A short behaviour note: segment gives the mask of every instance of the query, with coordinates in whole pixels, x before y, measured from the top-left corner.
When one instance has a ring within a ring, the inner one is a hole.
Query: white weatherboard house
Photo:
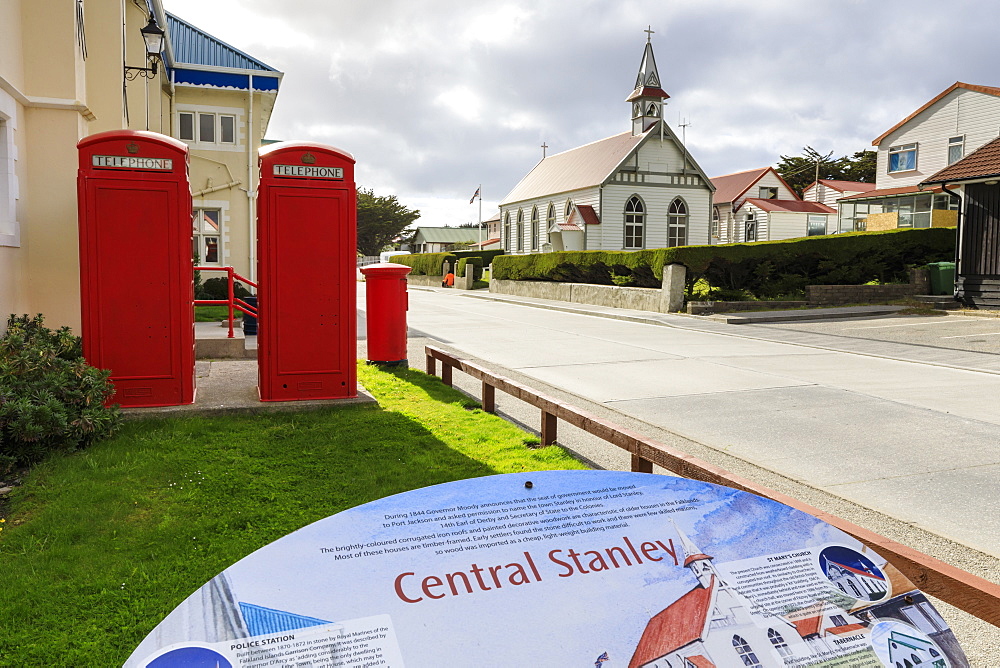
[[[875,189],[876,185],[872,183],[826,179],[820,179],[804,187],[802,199],[806,201],[820,202],[828,206],[836,208],[838,200],[844,197],[868,192]]]
[[[651,44],[647,41],[634,90],[627,99],[632,109],[632,130],[542,159],[501,202],[501,245],[509,254],[569,250],[629,250],[709,243],[709,224],[713,184],[662,118],[667,93],[662,89]]]
[[[839,199],[839,227],[842,232],[858,229],[877,230],[911,227],[954,226],[957,222],[957,201],[942,192],[940,186],[921,189],[917,185],[997,137],[1000,132],[1000,88],[956,82],[871,142],[877,147],[876,189]]]
[[[729,243],[779,240],[827,233],[828,221],[837,213],[834,209],[820,202],[802,200],[771,166],[712,178],[712,182],[716,188],[712,216],[711,233],[712,243]]]

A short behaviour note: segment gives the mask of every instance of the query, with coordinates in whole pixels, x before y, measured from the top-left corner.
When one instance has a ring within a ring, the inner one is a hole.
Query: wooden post
[[[632,453],[631,458],[631,472],[648,473],[653,473],[653,466],[652,462],[644,459]]]
[[[436,361],[432,354],[427,353],[426,356],[426,373],[429,375],[435,375],[436,371]]]
[[[484,379],[482,382],[482,408],[484,412],[491,413],[495,413],[495,386],[488,384]]]
[[[557,419],[556,415],[547,412],[543,410],[541,413],[541,446],[548,446],[554,444],[557,438]]]
[[[443,361],[442,362],[442,369],[441,378],[443,383],[451,388],[453,382],[452,379],[452,371],[453,367],[449,364]]]

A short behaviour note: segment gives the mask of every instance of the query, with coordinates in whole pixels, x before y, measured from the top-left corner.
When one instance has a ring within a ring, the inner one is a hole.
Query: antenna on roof
[[[682,174],[686,174],[687,161],[686,144],[686,128],[692,124],[685,118],[682,122],[679,115],[679,122],[678,127],[680,127],[682,131],[682,139],[683,155],[684,157],[682,167]]]

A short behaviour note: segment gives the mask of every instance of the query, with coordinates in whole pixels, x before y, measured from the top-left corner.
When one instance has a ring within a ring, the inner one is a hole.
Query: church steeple
[[[721,586],[725,586],[711,562],[715,558],[702,552],[687,535],[682,532],[671,518],[672,523],[680,541],[684,556],[683,566],[691,569],[701,585],[707,589],[714,575]]]
[[[652,32],[651,27],[646,29],[647,35],[647,41],[633,92],[629,95],[626,101],[632,103],[632,134],[637,135],[646,131],[658,120],[662,118],[663,107],[666,99],[670,97],[662,88],[660,79],[656,66],[651,43]]]

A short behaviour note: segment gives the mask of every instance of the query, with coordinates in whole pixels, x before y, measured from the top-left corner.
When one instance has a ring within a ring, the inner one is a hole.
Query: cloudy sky
[[[167,10],[286,73],[267,135],[273,139],[318,141],[346,149],[358,159],[357,182],[423,211],[422,225],[457,225],[478,219],[478,207],[468,201],[481,182],[483,189],[483,217],[490,217],[499,202],[541,157],[543,141],[551,154],[628,130],[630,107],[624,100],[632,90],[646,38],[645,28],[651,24],[658,70],[670,98],[665,117],[675,131],[684,119],[689,150],[710,177],[776,163],[780,154],[798,154],[805,145],[840,156],[871,147],[871,140],[956,81],[1000,86],[996,29],[1000,8],[987,1],[861,0],[565,0],[469,2],[435,0],[163,0]]]

